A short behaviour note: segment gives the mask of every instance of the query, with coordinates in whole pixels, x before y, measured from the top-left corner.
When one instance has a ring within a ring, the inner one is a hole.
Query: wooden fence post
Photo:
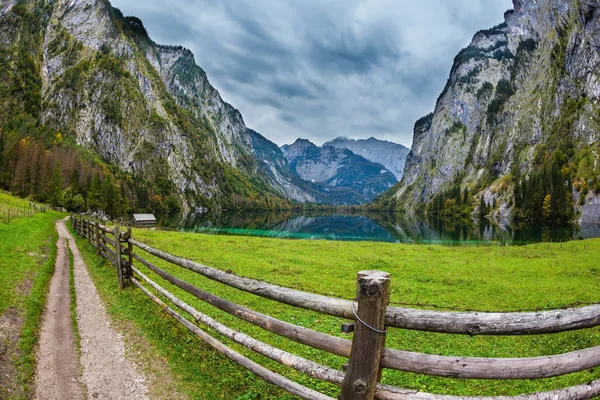
[[[122,267],[121,252],[121,242],[119,226],[115,226],[115,258],[117,271],[118,275],[119,286],[122,290],[124,288],[123,271]]]
[[[360,271],[357,277],[357,284],[356,303],[352,304],[356,316],[355,329],[349,363],[342,385],[341,400],[374,400],[376,385],[380,377],[380,363],[382,352],[385,347],[386,330],[385,325],[385,313],[389,303],[390,287],[390,274],[379,271]]]
[[[126,236],[127,242],[128,248],[127,246],[128,261],[126,267],[125,274],[125,278],[129,280],[133,277],[132,267],[133,265],[133,244],[128,240],[133,238],[132,237],[132,232],[131,227],[128,227]]]
[[[95,237],[96,243],[97,255],[100,255],[101,251],[100,242],[100,233],[99,222],[96,222],[94,226],[95,226]]]

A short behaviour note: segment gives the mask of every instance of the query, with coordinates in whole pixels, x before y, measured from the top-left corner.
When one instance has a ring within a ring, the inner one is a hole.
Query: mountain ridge
[[[600,123],[598,117],[600,86],[597,72],[600,61],[600,14],[596,1],[546,0],[514,0],[514,9],[505,12],[505,21],[496,27],[476,33],[471,43],[456,56],[447,84],[438,99],[434,112],[415,123],[412,151],[408,157],[403,180],[394,190],[382,197],[380,204],[413,213],[433,209],[444,210],[446,200],[458,200],[457,196],[449,193],[462,193],[466,188],[472,196],[468,200],[472,210],[479,211],[483,203],[498,218],[524,218],[531,221],[553,221],[569,219],[572,213],[566,205],[579,198],[580,205],[592,197],[590,189],[598,180],[597,164]],[[542,174],[554,175],[555,185]],[[549,212],[544,211],[544,201],[547,197]]]
[[[346,149],[342,149],[324,145],[320,147],[306,139],[297,139],[293,144],[281,146],[281,150],[288,161],[290,170],[301,179],[309,182],[327,185],[336,188],[347,188],[358,194],[357,198],[351,201],[347,199],[343,205],[356,204],[364,204],[371,201],[385,191],[393,186],[397,181],[393,174],[382,165],[371,161]]]
[[[394,142],[377,139],[374,136],[367,139],[351,139],[344,137],[339,137],[331,141],[327,142],[322,146],[328,146],[347,149],[358,155],[363,157],[370,161],[383,165],[388,171],[392,172],[398,181],[402,180],[406,158],[411,149]]]
[[[25,83],[22,96],[5,96],[0,102],[4,111],[0,113],[0,127],[26,114],[38,120],[45,130],[62,132],[60,136],[98,155],[102,160],[133,176],[141,176],[157,184],[160,199],[172,194],[177,195],[187,211],[192,213],[196,209],[230,207],[241,198],[259,202],[270,198],[284,204],[287,200],[304,201],[310,197],[280,176],[269,175],[272,171],[260,169],[251,137],[240,112],[224,100],[210,82],[204,70],[197,65],[191,51],[181,46],[160,45],[151,40],[140,18],[125,16],[106,0],[60,0],[49,3],[41,0],[0,0],[0,48],[7,57],[0,57],[0,62],[5,72],[1,90],[14,93],[10,85]],[[27,132],[21,129],[22,133],[15,131],[7,147],[13,147],[18,139],[27,139]],[[15,59],[22,59],[22,65],[11,63]]]

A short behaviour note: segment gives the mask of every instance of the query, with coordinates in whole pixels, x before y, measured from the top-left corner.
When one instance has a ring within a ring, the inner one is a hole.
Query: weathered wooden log
[[[551,311],[502,313],[433,311],[393,307],[388,307],[386,313],[386,326],[423,331],[472,335],[528,335],[560,332],[594,327],[600,325],[600,304],[591,306]],[[351,301],[303,292],[231,274],[181,258],[153,248],[135,240],[131,239],[133,245],[159,258],[200,274],[208,278],[256,295],[290,305],[348,319],[354,319]]]
[[[206,333],[169,307],[157,297],[150,292],[134,278],[131,279],[132,283],[139,288],[165,311],[188,329],[215,349],[267,381],[295,395],[308,400],[334,400],[334,399],[311,389],[307,388],[276,373],[271,371],[236,352],[215,339]]]
[[[101,238],[104,242],[109,244],[115,248],[116,248],[116,241],[107,237],[107,236],[100,234]]]
[[[453,357],[422,354],[389,349],[385,349],[381,365],[389,368],[435,376],[465,379],[493,379],[498,380],[521,379],[532,379],[545,378],[569,374],[600,366],[600,346],[558,355],[529,358],[485,358]]]
[[[101,252],[101,256],[107,260],[108,261],[109,261],[112,266],[116,267],[116,262],[114,258],[104,250],[102,251]]]
[[[342,386],[341,400],[374,400],[377,382],[380,378],[380,362],[385,343],[386,334],[385,321],[385,312],[389,303],[390,287],[390,274],[379,271],[360,271],[357,277],[357,304],[355,328],[350,358]]]
[[[346,339],[340,338],[294,325],[260,313],[214,295],[200,289],[184,281],[177,278],[152,264],[135,253],[132,253],[134,258],[167,281],[193,295],[199,299],[208,303],[219,309],[271,332],[308,346],[334,354],[345,357],[350,357],[351,341]]]
[[[528,335],[560,332],[594,327],[600,325],[600,304],[583,307],[549,311],[532,312],[489,313],[481,312],[447,312],[388,307],[386,318],[386,325],[406,329],[444,333],[476,335]]]
[[[100,230],[101,230],[106,233],[113,234],[113,235],[115,234],[115,230],[110,228],[103,225],[100,225]]]
[[[153,248],[135,240],[131,239],[132,244],[141,249],[155,256],[171,263],[192,271],[196,272],[208,278],[235,288],[266,298],[297,307],[311,310],[338,317],[349,319],[354,319],[351,302],[346,300],[308,293],[271,284],[248,278],[241,277],[184,259]]]
[[[600,395],[600,379],[592,382],[561,389],[551,391],[520,395],[521,396],[460,396],[442,395],[420,392],[413,390],[399,388],[387,385],[378,384],[377,390],[375,398],[381,400],[586,400],[594,398]]]
[[[116,260],[116,254],[114,250],[107,246],[103,243],[100,243],[101,248],[105,251],[104,252],[110,255],[111,259]]]
[[[600,348],[592,348],[581,351],[554,356],[531,358],[479,358],[439,356],[389,349],[385,349],[381,361],[381,367],[435,376],[468,379],[528,379],[558,376],[600,366]],[[350,353],[351,341],[307,329],[267,316],[211,294],[175,277],[144,259],[137,254],[132,253],[134,258],[167,281],[221,310],[269,331],[303,344],[344,357],[349,357]]]
[[[195,309],[172,294],[150,279],[134,267],[133,270],[142,279],[179,308],[189,314],[198,322],[202,323],[222,335],[251,350],[303,373],[309,376],[332,383],[340,384],[343,378],[343,373],[341,372],[274,347],[263,342],[257,340],[245,334],[227,327]]]

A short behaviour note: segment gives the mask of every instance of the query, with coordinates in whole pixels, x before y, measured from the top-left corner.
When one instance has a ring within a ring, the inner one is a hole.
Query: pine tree
[[[100,210],[102,203],[102,185],[99,174],[96,173],[91,183],[90,188],[88,192],[87,203],[88,201],[88,208],[92,210]]]
[[[48,201],[55,206],[62,206],[62,192],[63,180],[62,171],[59,163],[57,162],[54,169],[49,183],[48,194]]]
[[[102,200],[103,202],[102,207],[107,214],[113,218],[117,218],[121,216],[123,208],[122,199],[120,189],[116,184],[113,177],[109,173],[106,177],[102,184]]]
[[[4,141],[4,135],[3,130],[4,129],[0,128],[0,187],[5,185],[5,178],[3,172],[4,170],[5,172],[4,162],[5,164],[4,149],[5,146]]]
[[[79,181],[80,179],[79,169],[76,166],[73,171],[70,182],[70,186],[72,189],[74,195],[81,193]]]
[[[480,199],[479,214],[479,219],[482,220],[489,214],[489,209],[486,203],[483,194]]]

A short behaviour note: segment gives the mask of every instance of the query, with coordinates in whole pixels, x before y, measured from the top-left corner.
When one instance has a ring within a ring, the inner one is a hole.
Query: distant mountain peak
[[[322,190],[333,191],[341,198],[335,200],[339,204],[349,204],[366,203],[374,199],[397,182],[396,177],[381,164],[372,161],[343,147],[330,146],[326,144],[320,147],[305,139],[298,139],[291,145],[284,145],[281,149],[288,161],[291,172],[302,180],[325,186]],[[345,191],[340,193],[339,189]]]
[[[344,137],[340,137],[324,144],[324,146],[329,146],[341,149],[345,149],[363,157],[370,161],[381,164],[388,170],[393,173],[396,178],[400,181],[403,176],[404,166],[410,149],[396,143],[382,140],[371,137],[368,139],[351,139]]]

